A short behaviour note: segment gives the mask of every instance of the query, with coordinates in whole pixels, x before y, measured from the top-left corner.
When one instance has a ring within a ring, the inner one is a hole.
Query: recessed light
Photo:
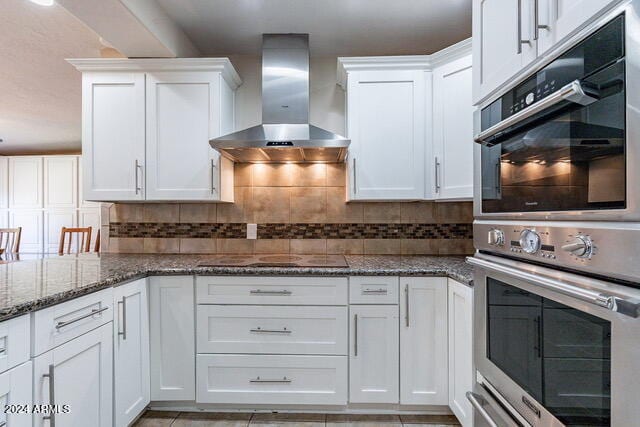
[[[51,6],[54,4],[54,0],[29,0],[33,3],[43,6]]]

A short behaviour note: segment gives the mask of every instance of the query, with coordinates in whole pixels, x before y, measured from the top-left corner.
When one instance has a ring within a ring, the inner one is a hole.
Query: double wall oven
[[[603,16],[576,35],[568,47],[500,97],[481,107],[477,141],[474,240],[477,253],[468,260],[474,265],[474,361],[477,374],[475,388],[466,395],[474,408],[474,426],[640,426],[640,245],[640,0],[629,0]]]

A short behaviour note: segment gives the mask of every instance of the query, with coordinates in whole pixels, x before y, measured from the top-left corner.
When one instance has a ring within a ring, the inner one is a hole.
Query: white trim
[[[347,80],[348,73],[352,71],[362,71],[391,69],[396,70],[423,70],[428,71],[443,63],[460,58],[471,53],[472,38],[469,38],[430,55],[381,56],[361,57],[337,57],[337,82],[342,88],[346,90]]]
[[[115,59],[107,58],[83,58],[79,59],[65,59],[79,71],[83,72],[92,71],[121,71],[126,72],[137,71],[141,72],[164,71],[219,71],[225,80],[234,90],[242,84],[242,80],[229,59],[230,58],[139,58],[135,59],[119,58]]]

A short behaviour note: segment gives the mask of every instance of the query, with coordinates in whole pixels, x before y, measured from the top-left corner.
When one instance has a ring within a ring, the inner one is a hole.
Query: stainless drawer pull
[[[287,378],[286,376],[281,379],[261,379],[259,376],[254,379],[249,380],[250,383],[291,383],[292,381],[293,380]]]
[[[93,309],[91,312],[84,315],[68,321],[62,321],[58,322],[55,326],[56,330],[84,319],[87,318],[100,314],[105,311],[109,309],[109,307],[103,307],[105,308],[97,309]]]
[[[55,368],[53,364],[50,364],[48,368],[48,374],[43,374],[42,377],[44,378],[48,378],[49,386],[49,405],[53,408],[55,404],[54,381],[55,381],[54,370]],[[43,416],[43,420],[49,420],[50,427],[55,427],[55,411],[53,410],[49,415]]]
[[[386,294],[388,293],[387,289],[381,288],[377,289],[365,289],[361,292],[364,294]]]
[[[354,356],[358,357],[358,315],[354,313]]]
[[[257,289],[256,290],[251,290],[249,294],[267,295],[291,295],[292,291],[287,290],[273,291]]]
[[[6,348],[0,348],[0,354],[5,354],[6,352]],[[1,424],[0,427],[2,427]]]
[[[2,421],[1,423],[0,421],[0,427],[5,427],[7,425],[6,421]]]
[[[127,333],[126,330],[126,297],[123,296],[122,301],[118,301],[118,307],[121,303],[122,305],[122,331],[118,330],[118,334],[120,337],[121,335],[123,340],[126,340]]]
[[[249,330],[251,331],[249,332],[262,333],[273,333],[288,334],[292,333],[292,331],[287,329],[286,327],[281,330],[267,329],[263,329],[260,327],[258,327],[254,329]]]
[[[405,323],[406,327],[410,327],[409,314],[409,286],[407,283],[405,286],[405,309],[406,307],[405,314]]]

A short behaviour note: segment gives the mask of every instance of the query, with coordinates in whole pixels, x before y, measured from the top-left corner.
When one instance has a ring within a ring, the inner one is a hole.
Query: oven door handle
[[[583,288],[543,275],[538,272],[532,273],[519,269],[498,263],[475,257],[468,257],[467,260],[470,264],[496,272],[503,273],[519,279],[534,283],[539,287],[554,291],[625,315],[636,318],[640,316],[640,301],[607,294]]]
[[[473,407],[482,417],[487,423],[489,427],[500,427],[493,419],[485,409],[483,406],[484,401],[483,397],[475,393],[468,391],[466,393],[466,397]]]
[[[547,97],[535,103],[515,114],[483,131],[475,136],[474,140],[479,143],[483,143],[489,138],[514,125],[534,115],[563,101],[567,101],[586,106],[598,100],[598,98],[586,93],[579,80],[575,80],[555,92]]]

